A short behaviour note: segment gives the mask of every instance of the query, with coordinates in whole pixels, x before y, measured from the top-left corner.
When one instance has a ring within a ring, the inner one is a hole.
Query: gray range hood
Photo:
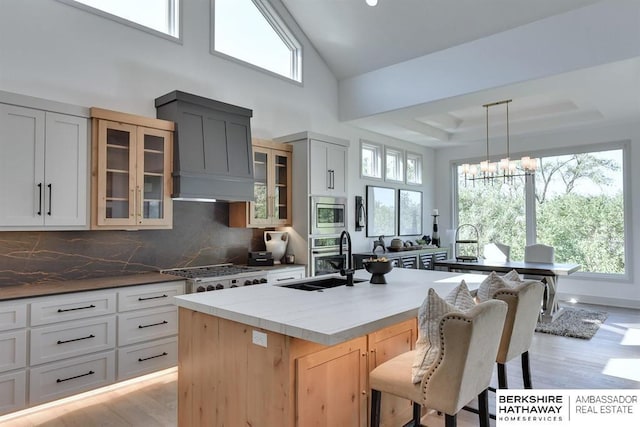
[[[249,201],[254,199],[254,183],[250,120],[252,116],[252,110],[178,91],[174,91],[155,99],[157,117],[175,122],[174,147],[173,191],[172,198],[179,200],[208,201],[220,200],[225,201]]]

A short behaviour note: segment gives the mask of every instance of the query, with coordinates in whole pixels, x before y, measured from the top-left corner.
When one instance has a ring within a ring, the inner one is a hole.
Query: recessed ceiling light
[[[378,1],[379,0],[366,0],[367,5],[372,6],[372,7],[377,5]]]

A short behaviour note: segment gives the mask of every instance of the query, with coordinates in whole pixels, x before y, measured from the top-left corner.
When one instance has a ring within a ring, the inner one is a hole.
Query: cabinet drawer
[[[177,334],[178,330],[177,307],[173,306],[166,306],[145,310],[125,313],[118,315],[118,345],[121,346],[159,338],[162,338]]]
[[[26,374],[24,370],[21,371],[0,375],[0,414],[10,413],[23,408],[26,404]]]
[[[115,316],[107,316],[94,319],[88,319],[81,322],[69,322],[46,327],[32,328],[30,338],[30,365],[35,365],[90,353],[114,348],[116,339]]]
[[[10,371],[10,370],[22,368],[26,366],[26,330],[13,331],[4,333],[0,333],[0,372]]]
[[[88,292],[86,293],[77,293],[43,298],[31,304],[31,326],[45,325],[56,322],[66,321],[79,319],[107,314],[115,313],[115,292]]]
[[[0,331],[2,331],[26,327],[27,314],[27,304],[21,304],[15,305],[13,304],[0,304]]]
[[[284,281],[288,280],[297,279],[302,279],[305,275],[305,271],[304,266],[300,268],[294,268],[286,269],[283,271],[269,272],[267,276],[268,282],[270,284],[277,284]]]
[[[166,339],[158,340],[151,342],[118,349],[118,381],[171,367],[177,365],[177,352],[178,346],[176,337]]]
[[[29,382],[29,403],[33,405],[53,400],[110,384],[115,381],[115,351],[110,351],[89,356],[85,356],[45,365],[30,369]]]
[[[173,297],[184,293],[184,281],[175,281],[150,285],[138,286],[122,290],[118,292],[118,311],[128,311],[173,304]]]

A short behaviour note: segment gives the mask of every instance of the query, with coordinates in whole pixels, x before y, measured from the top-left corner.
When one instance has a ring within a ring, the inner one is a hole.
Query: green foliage
[[[555,247],[555,262],[581,264],[581,271],[618,274],[624,273],[624,203],[622,189],[613,185],[613,176],[619,176],[622,164],[610,158],[587,153],[542,158],[536,176],[536,241]],[[478,228],[480,237],[480,252],[485,243],[498,242],[511,246],[511,259],[523,259],[526,239],[525,184],[523,178],[515,178],[514,183],[503,183],[499,180],[486,184],[481,183],[465,184],[463,177],[459,183],[458,198],[459,224],[471,223]]]

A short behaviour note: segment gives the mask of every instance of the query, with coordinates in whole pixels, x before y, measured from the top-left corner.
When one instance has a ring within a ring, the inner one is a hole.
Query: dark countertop
[[[73,292],[88,291],[113,288],[183,280],[176,276],[163,274],[156,272],[150,272],[148,273],[136,274],[132,275],[62,281],[6,286],[0,287],[0,301],[4,301],[25,298],[69,293]]]

